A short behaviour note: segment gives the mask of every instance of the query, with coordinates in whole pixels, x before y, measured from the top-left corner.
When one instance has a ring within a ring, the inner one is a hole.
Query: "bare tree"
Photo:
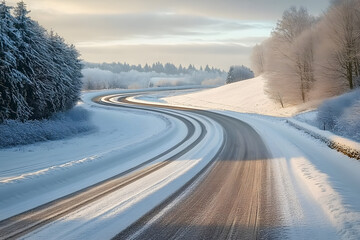
[[[348,88],[352,89],[357,86],[356,79],[358,79],[360,75],[360,2],[357,0],[343,0],[339,1],[335,1],[326,15],[324,20],[326,24],[325,25],[327,31],[327,35],[324,41],[330,41],[330,45],[332,50],[329,54],[328,58],[330,59],[323,67],[332,74],[332,78],[340,78],[347,82]]]
[[[286,103],[291,104],[296,104],[300,101],[305,102],[308,98],[308,93],[314,81],[313,60],[314,62],[313,51],[313,46],[311,34],[311,28],[315,22],[315,18],[308,14],[307,10],[303,8],[298,8],[292,7],[284,12],[282,19],[278,21],[277,25],[267,46],[265,57],[265,69],[268,74],[268,91],[273,99],[282,99],[282,104]]]
[[[312,29],[304,31],[293,43],[293,55],[291,60],[294,61],[296,75],[300,86],[299,87],[302,102],[309,100],[308,94],[315,81],[314,70],[314,55],[313,34]]]
[[[265,60],[264,57],[264,48],[262,44],[256,44],[252,50],[251,59],[251,66],[254,72],[255,76],[257,76],[261,75],[264,71]]]

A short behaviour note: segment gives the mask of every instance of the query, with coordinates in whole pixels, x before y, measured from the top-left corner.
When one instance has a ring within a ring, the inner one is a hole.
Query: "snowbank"
[[[260,134],[273,157],[270,161],[275,187],[270,189],[271,195],[275,194],[280,203],[281,223],[277,228],[277,236],[281,236],[282,227],[285,232],[286,239],[358,239],[360,232],[360,197],[358,187],[360,183],[360,166],[359,162],[329,148],[321,142],[290,126],[281,118],[231,112],[227,111],[216,111],[239,119],[248,123]]]
[[[266,79],[261,76],[255,78],[241,81],[216,88],[181,96],[169,97],[163,99],[173,105],[180,105],[207,109],[228,110],[246,113],[254,113],[266,115],[281,116],[291,116],[300,111],[313,108],[316,103],[312,103],[305,105],[282,108],[280,104],[275,102],[266,95],[265,87]]]
[[[360,143],[353,141],[343,137],[341,137],[332,133],[328,131],[319,130],[319,129],[313,126],[311,126],[303,122],[298,121],[294,119],[288,119],[287,122],[292,126],[309,134],[313,137],[322,141],[327,144],[330,148],[336,149],[336,150],[345,154],[350,157],[360,160]]]
[[[31,120],[24,122],[13,120],[8,120],[1,124],[0,125],[0,148],[8,147],[12,146],[30,144],[43,141],[64,139],[75,135],[81,133],[89,132],[95,129],[95,126],[91,123],[89,111],[79,106],[78,106],[66,112],[54,114],[53,118],[41,120]]]
[[[318,128],[324,128],[342,136],[348,137],[357,141],[360,141],[360,89],[353,91],[331,99],[327,100],[319,107],[317,116]]]

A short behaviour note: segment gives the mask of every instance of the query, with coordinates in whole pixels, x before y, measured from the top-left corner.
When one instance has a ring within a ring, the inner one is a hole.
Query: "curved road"
[[[17,238],[99,199],[161,168],[173,160],[178,158],[197,145],[206,136],[206,130],[203,124],[196,120],[202,129],[200,136],[186,148],[173,154],[168,160],[148,167],[146,165],[164,155],[174,151],[193,136],[195,129],[194,124],[178,115],[182,111],[192,114],[205,116],[219,123],[223,128],[225,140],[215,158],[198,174],[168,199],[128,228],[117,235],[114,239],[172,239],[176,238],[191,239],[246,239],[269,238],[271,232],[276,226],[276,209],[267,206],[273,206],[273,198],[271,194],[271,171],[268,163],[270,156],[261,138],[249,125],[234,118],[211,112],[176,107],[162,106],[147,104],[140,104],[140,109],[164,113],[177,118],[184,122],[190,131],[185,139],[171,149],[135,168],[83,190],[0,222],[0,239],[12,239]],[[128,105],[124,106],[109,102],[106,98],[99,97],[94,100],[102,104],[124,107],[133,107],[123,98],[119,99]],[[174,203],[181,197],[181,201]],[[101,99],[107,100],[105,103]]]
[[[273,207],[274,200],[271,194],[271,170],[268,162],[271,157],[261,138],[254,129],[247,124],[234,118],[211,112],[179,108],[174,108],[178,110],[184,110],[203,115],[216,121],[223,127],[225,141],[217,157],[213,159],[214,163],[211,169],[206,175],[187,195],[183,200],[176,204],[172,204],[186,188],[180,190],[165,202],[124,231],[117,235],[114,239],[245,239],[269,238],[276,229],[276,211]],[[170,205],[174,205],[164,213],[164,209]],[[164,107],[173,109],[173,107]],[[191,185],[190,181],[187,186]],[[146,105],[155,106],[150,104]]]
[[[176,118],[183,122],[186,126],[188,130],[187,135],[176,145],[162,153],[128,170],[99,183],[82,190],[66,196],[4,220],[0,221],[0,239],[16,239],[59,218],[77,210],[86,205],[90,204],[99,199],[130,184],[135,181],[146,176],[159,169],[169,164],[172,160],[177,159],[196,146],[205,136],[207,131],[204,125],[200,121],[193,119],[201,128],[201,132],[199,136],[189,144],[188,142],[194,136],[195,128],[194,124],[185,118],[172,113],[166,113],[166,115]],[[149,164],[166,155],[171,155],[164,161],[151,165]],[[100,97],[92,100],[98,102]],[[183,149],[180,148],[187,143],[187,146]],[[156,112],[164,114],[164,112],[153,110]],[[101,104],[109,105],[106,102]],[[147,109],[142,109],[148,111]]]

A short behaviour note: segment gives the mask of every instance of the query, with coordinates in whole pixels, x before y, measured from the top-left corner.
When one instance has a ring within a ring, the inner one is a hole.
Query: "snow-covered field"
[[[229,84],[220,87],[179,96],[171,96],[163,98],[163,100],[172,105],[184,105],[198,108],[209,109],[226,110],[249,113],[254,113],[275,116],[291,116],[305,109],[313,108],[319,103],[308,103],[304,105],[282,108],[280,104],[273,101],[265,94],[265,79],[261,76],[255,78]]]

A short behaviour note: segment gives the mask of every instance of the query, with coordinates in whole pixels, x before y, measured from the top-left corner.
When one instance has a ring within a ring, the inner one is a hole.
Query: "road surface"
[[[203,179],[187,195],[183,200],[173,206],[163,214],[165,208],[178,198],[185,189],[180,190],[167,201],[124,231],[117,235],[114,239],[246,239],[269,238],[274,232],[276,224],[276,212],[274,206],[274,198],[271,194],[271,170],[268,162],[271,157],[260,136],[248,124],[233,118],[212,112],[177,108],[177,110],[184,110],[203,115],[216,121],[223,127],[225,141],[211,168]]]

